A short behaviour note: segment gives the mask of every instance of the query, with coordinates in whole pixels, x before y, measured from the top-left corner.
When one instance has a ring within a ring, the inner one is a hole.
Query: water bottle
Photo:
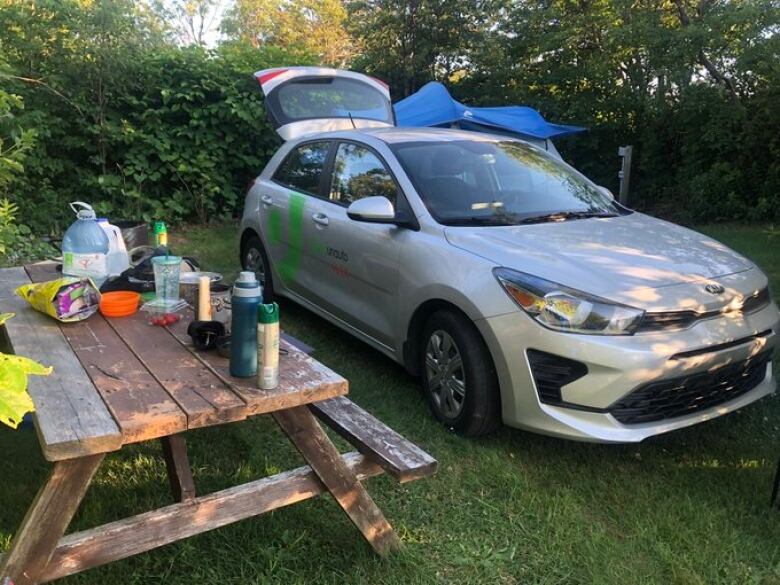
[[[68,228],[63,237],[62,247],[63,255],[63,274],[67,276],[86,277],[91,278],[99,288],[108,276],[107,265],[107,257],[109,250],[109,238],[97,222],[94,210],[90,205],[82,202],[73,202],[69,204],[77,216],[77,220]]]
[[[107,271],[110,276],[115,276],[120,274],[129,268],[129,258],[122,233],[120,228],[114,225],[109,223],[107,218],[97,218],[98,225],[104,230],[109,239],[109,251],[107,255]]]
[[[154,226],[155,248],[168,246],[168,238],[167,227],[163,221],[155,221]]]
[[[245,271],[240,273],[234,284],[232,300],[230,359],[230,375],[237,377],[251,377],[257,375],[257,331],[258,307],[262,300],[262,289],[253,272]]]

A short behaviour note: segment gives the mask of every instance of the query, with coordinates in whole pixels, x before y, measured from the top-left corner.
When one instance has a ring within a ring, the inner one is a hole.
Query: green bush
[[[36,237],[28,226],[17,222],[18,207],[7,199],[0,199],[0,267],[20,265],[27,262],[44,258],[55,251],[52,246]]]
[[[259,87],[244,62],[247,56],[232,50],[217,55],[200,49],[163,48],[145,52],[126,65],[121,87],[116,88],[102,125],[71,115],[68,104],[36,92],[28,100],[35,108],[24,121],[40,129],[36,146],[28,155],[26,179],[15,186],[13,197],[26,219],[38,229],[62,229],[72,220],[66,203],[77,199],[92,202],[100,213],[116,219],[163,219],[170,222],[219,220],[237,214],[248,181],[259,173],[280,142],[267,120]],[[284,54],[253,51],[256,70],[288,60]]]
[[[100,213],[114,219],[164,220],[172,223],[221,219],[238,214],[248,182],[258,174],[279,145],[279,139],[267,121],[261,93],[252,73],[267,67],[293,63],[311,63],[311,57],[297,50],[226,43],[212,51],[195,47],[183,48],[168,44],[155,30],[153,21],[131,0],[82,3],[71,0],[38,2],[35,6],[8,1],[0,12],[0,39],[15,75],[6,83],[24,99],[25,111],[16,117],[20,126],[37,130],[37,140],[26,154],[25,175],[16,177],[7,192],[27,224],[38,232],[61,232],[74,220],[67,203],[76,200],[91,202]]]

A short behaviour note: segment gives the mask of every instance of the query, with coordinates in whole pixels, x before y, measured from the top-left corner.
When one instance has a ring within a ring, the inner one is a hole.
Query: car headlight
[[[510,297],[528,314],[542,325],[553,330],[575,333],[603,335],[633,335],[644,315],[643,310],[612,302],[556,283],[507,268],[494,268],[493,273]]]

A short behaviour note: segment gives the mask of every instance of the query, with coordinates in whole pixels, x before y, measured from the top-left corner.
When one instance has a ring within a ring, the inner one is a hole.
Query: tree
[[[350,4],[350,31],[361,45],[361,53],[355,62],[355,66],[387,81],[397,97],[406,97],[431,79],[446,80],[471,67],[471,53],[484,39],[495,16],[495,2],[480,0],[356,0]]]
[[[342,67],[346,66],[351,60],[355,51],[355,45],[345,28],[347,13],[341,0],[236,0],[232,9],[228,11],[221,27],[224,34],[231,39],[238,39],[257,47],[265,44],[279,46],[294,50],[298,49],[318,56],[322,63]]]
[[[224,0],[153,0],[152,5],[153,9],[160,19],[167,24],[169,33],[175,42],[180,45],[196,45],[201,47],[214,44],[217,40],[217,35],[225,4]]]
[[[27,153],[34,143],[36,134],[34,130],[21,128],[17,122],[16,116],[23,108],[23,100],[19,95],[6,91],[0,85],[0,202],[6,194],[11,182],[24,172],[23,162]],[[0,55],[0,81],[8,81],[14,77],[10,72],[7,64],[3,62]]]

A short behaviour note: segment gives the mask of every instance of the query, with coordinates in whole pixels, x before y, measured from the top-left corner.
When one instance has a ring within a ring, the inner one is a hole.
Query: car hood
[[[607,298],[614,298],[616,293],[661,287],[710,279],[747,270],[752,267],[751,262],[719,242],[691,230],[638,213],[610,218],[593,218],[527,225],[487,227],[446,227],[446,239],[453,245],[501,265]]]

